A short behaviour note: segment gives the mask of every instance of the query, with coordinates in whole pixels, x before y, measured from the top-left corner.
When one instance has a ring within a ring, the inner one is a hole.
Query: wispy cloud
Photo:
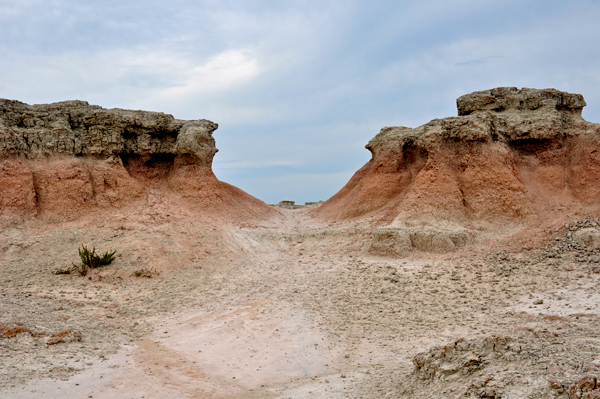
[[[26,10],[30,9],[34,6],[39,6],[42,2],[41,0],[3,0],[0,4],[0,20],[7,20],[11,18],[21,17]]]
[[[156,96],[161,97],[172,98],[183,97],[200,93],[205,93],[229,89],[237,84],[246,82],[256,77],[260,72],[260,70],[257,59],[250,56],[244,51],[234,50],[229,50],[212,57],[204,64],[194,66],[189,65],[183,73],[178,84],[159,91]],[[181,60],[189,64],[191,60]],[[137,64],[138,67],[143,67],[143,64]]]
[[[458,66],[467,66],[478,65],[482,65],[490,61],[491,60],[500,58],[504,58],[504,56],[487,56],[489,57],[485,57],[474,60],[470,60],[456,63],[453,65]]]
[[[6,64],[14,63],[6,75],[12,75],[14,84],[26,83],[26,87],[11,87],[10,80],[5,81],[11,91],[21,91],[26,97],[51,98],[57,101],[67,96],[91,95],[94,99],[111,98],[108,104],[105,99],[103,105],[114,105],[125,106],[140,103],[151,104],[153,99],[156,105],[170,101],[183,101],[191,96],[230,90],[233,87],[253,79],[261,72],[256,59],[243,50],[228,50],[210,57],[206,60],[200,61],[169,50],[151,50],[143,48],[123,49],[119,48],[90,53],[86,51],[69,52],[58,55],[37,57],[33,63],[31,58],[16,54]]]

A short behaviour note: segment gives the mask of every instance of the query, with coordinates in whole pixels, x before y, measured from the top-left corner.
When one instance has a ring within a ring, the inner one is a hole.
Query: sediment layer
[[[368,216],[375,216],[386,222],[413,220],[449,221],[464,224],[510,224],[527,222],[569,209],[596,208],[600,205],[600,125],[585,121],[580,115],[585,103],[582,96],[551,89],[542,90],[507,87],[472,93],[461,97],[457,101],[459,116],[433,120],[417,128],[399,127],[386,127],[365,146],[372,154],[372,159],[360,169],[342,189],[314,213],[322,218],[342,220]]]
[[[212,172],[212,160],[217,151],[212,134],[219,125],[207,120],[184,121],[176,119],[171,115],[155,112],[103,108],[83,101],[71,101],[31,106],[18,101],[0,100],[0,208],[0,220],[5,223],[37,216],[53,221],[74,219],[95,209],[118,208],[145,198],[148,189],[165,190],[176,193],[197,207],[239,216],[260,217],[273,211],[259,200],[234,187],[219,181]]]

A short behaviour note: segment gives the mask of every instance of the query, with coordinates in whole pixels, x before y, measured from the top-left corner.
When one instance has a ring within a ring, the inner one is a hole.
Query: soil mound
[[[585,121],[580,114],[586,104],[582,96],[551,89],[535,89],[503,87],[473,93],[460,97],[457,102],[459,116],[433,120],[417,128],[399,127],[385,127],[366,146],[373,158],[359,170],[339,192],[314,211],[314,215],[327,220],[375,219],[377,223],[400,227],[406,223],[430,225],[449,224],[453,226],[440,241],[448,243],[464,227],[475,230],[516,228],[557,219],[568,213],[597,211],[600,205],[600,125]]]
[[[230,185],[219,181],[212,172],[212,160],[217,151],[212,134],[219,125],[207,120],[182,121],[164,113],[103,108],[80,100],[30,106],[18,101],[0,100],[0,224],[8,223],[34,216],[40,216],[49,221],[70,220],[96,209],[118,208],[146,198],[148,190],[156,190],[178,194],[193,207],[241,220],[266,217],[274,211],[261,201]]]
[[[461,339],[444,346],[435,347],[414,357],[414,371],[404,382],[401,387],[402,397],[420,398],[439,397],[468,397],[491,398],[518,397],[537,398],[598,398],[600,394],[598,379],[600,375],[600,367],[593,354],[597,351],[596,342],[591,342],[587,335],[575,333],[569,340],[565,340],[564,333],[541,330],[540,331],[524,332],[516,336],[495,336],[469,340]],[[557,318],[565,323],[569,323],[569,319]]]

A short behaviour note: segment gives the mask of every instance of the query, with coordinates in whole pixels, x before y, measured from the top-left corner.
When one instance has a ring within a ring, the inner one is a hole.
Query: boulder
[[[580,244],[591,248],[596,249],[600,248],[600,230],[595,228],[585,228],[575,232],[573,235],[573,239]]]
[[[393,225],[375,228],[372,233],[372,242],[370,248],[370,252],[377,255],[396,257],[405,257],[415,250],[428,253],[446,253],[453,252],[474,243],[477,236],[475,232],[456,226],[433,226],[429,225],[401,226],[394,226]]]

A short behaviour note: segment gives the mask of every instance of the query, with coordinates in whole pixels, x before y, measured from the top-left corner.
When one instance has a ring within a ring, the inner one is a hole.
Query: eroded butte
[[[549,89],[496,88],[459,97],[457,117],[437,119],[417,128],[386,127],[366,145],[373,157],[336,195],[318,207],[300,209],[273,207],[214,177],[211,167],[216,148],[212,135],[218,125],[206,120],[182,121],[161,113],[102,108],[78,101],[33,106],[0,99],[0,398],[387,398],[600,398],[600,219],[600,126],[582,119],[583,96]],[[78,261],[77,249],[83,244],[116,253],[116,261],[82,276],[52,274]]]

